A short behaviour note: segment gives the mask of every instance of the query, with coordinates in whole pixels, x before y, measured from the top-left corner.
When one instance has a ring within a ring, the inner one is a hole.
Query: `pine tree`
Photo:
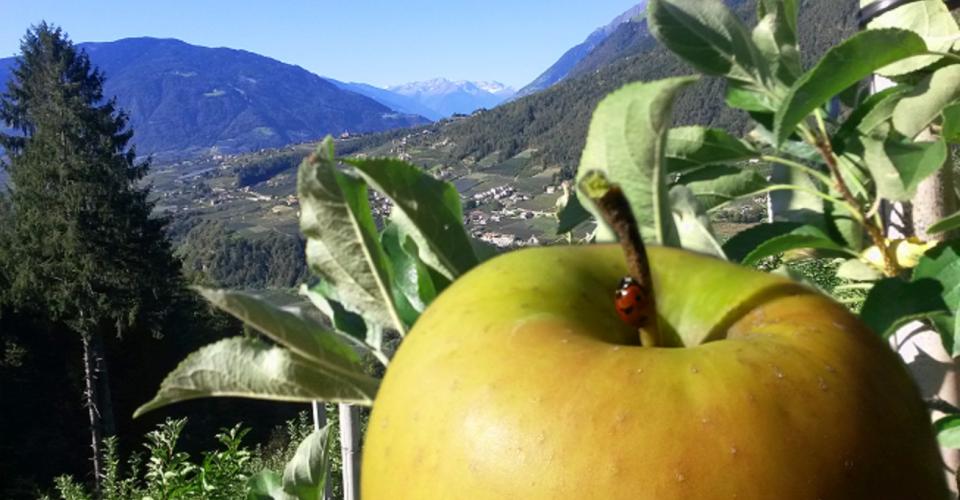
[[[38,311],[78,336],[83,345],[85,376],[84,402],[88,405],[95,481],[102,476],[102,438],[115,433],[104,344],[106,335],[121,335],[126,328],[156,325],[182,291],[179,266],[165,233],[166,220],[151,217],[149,189],[139,184],[148,170],[148,162],[139,162],[129,143],[133,134],[113,99],[103,99],[103,76],[59,28],[43,23],[28,30],[6,92],[0,98],[0,119],[16,132],[0,136],[0,144],[7,150],[11,211],[3,270],[9,283],[7,298],[15,307]]]

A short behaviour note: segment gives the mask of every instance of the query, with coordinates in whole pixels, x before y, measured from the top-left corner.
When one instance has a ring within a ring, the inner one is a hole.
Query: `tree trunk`
[[[343,492],[344,500],[359,500],[359,495],[359,428],[359,411],[356,407],[345,404],[339,404],[339,416],[342,462]]]
[[[81,334],[83,347],[85,387],[84,394],[85,403],[88,410],[94,480],[94,488],[99,496],[101,478],[103,477],[102,448],[102,420],[98,401],[97,364],[92,346],[92,334]]]

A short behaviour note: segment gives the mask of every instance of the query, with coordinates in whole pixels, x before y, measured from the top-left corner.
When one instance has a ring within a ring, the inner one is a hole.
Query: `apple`
[[[947,488],[933,432],[917,389],[896,355],[840,304],[788,280],[682,250],[655,247],[648,250],[664,346],[639,346],[637,331],[620,321],[612,294],[627,270],[618,245],[529,248],[494,258],[459,279],[429,306],[407,337],[389,367],[375,401],[363,452],[362,493],[364,499],[539,499],[543,498],[748,499],[947,499]]]

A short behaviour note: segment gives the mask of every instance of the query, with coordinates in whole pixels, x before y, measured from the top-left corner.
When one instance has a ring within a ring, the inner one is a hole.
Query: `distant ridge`
[[[428,119],[414,114],[398,112],[366,96],[341,88],[302,68],[243,50],[201,47],[173,39],[130,38],[111,42],[77,44],[106,75],[105,96],[116,96],[120,107],[129,114],[138,154],[179,156],[204,152],[241,152],[312,140],[330,134],[374,132],[426,123]],[[14,58],[0,59],[0,82],[7,82]]]

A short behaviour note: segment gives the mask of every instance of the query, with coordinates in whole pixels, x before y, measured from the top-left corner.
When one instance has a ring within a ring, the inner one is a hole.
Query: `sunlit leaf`
[[[862,138],[864,149],[864,160],[876,185],[879,197],[890,200],[905,201],[911,199],[920,183],[942,167],[947,158],[948,150],[943,139],[932,142],[914,142],[907,140],[887,139],[871,136]]]
[[[436,179],[416,166],[394,159],[346,159],[372,187],[390,199],[394,206],[391,216],[395,222],[403,227],[415,241],[419,249],[421,259],[451,280],[471,269],[478,261],[463,223],[463,215],[459,194],[452,184]]]
[[[295,497],[290,495],[283,491],[282,482],[282,477],[276,472],[265,469],[250,477],[247,484],[249,489],[247,500],[299,500]]]
[[[896,28],[909,30],[920,35],[931,51],[948,52],[959,43],[956,36],[960,32],[957,23],[944,0],[920,0],[906,3],[872,20],[867,26],[871,29]],[[878,70],[878,74],[889,76],[905,75],[940,61],[943,56],[922,56],[907,59]],[[877,0],[860,0],[861,8]]]
[[[285,465],[282,480],[283,491],[301,500],[323,500],[326,482],[329,480],[333,438],[331,430],[332,422],[328,422],[324,427],[311,433],[299,444],[293,458]]]
[[[557,205],[558,209],[557,216],[558,223],[557,234],[564,234],[573,230],[576,226],[589,220],[591,216],[589,212],[581,204],[577,195],[576,190],[572,190],[564,186],[564,192],[558,200]]]
[[[748,168],[742,168],[720,165],[708,165],[681,175],[677,180],[677,184],[686,186],[696,197],[703,209],[708,210],[718,206],[735,200],[753,195],[769,185],[768,181],[754,169]]]
[[[893,29],[863,31],[829,50],[817,65],[796,81],[775,115],[774,131],[777,144],[782,144],[794,131],[799,124],[816,109],[847,88],[870,75],[883,66],[925,52],[927,47],[918,35],[909,31]],[[883,50],[876,49],[883,46]]]
[[[914,90],[907,94],[898,102],[892,118],[894,127],[899,133],[909,138],[913,138],[940,117],[944,107],[960,102],[960,64],[953,64],[939,69],[924,78],[921,82],[916,85]]]
[[[403,328],[393,306],[389,262],[379,244],[377,231],[372,218],[366,186],[360,181],[337,170],[332,141],[328,136],[316,151],[302,163],[298,176],[298,192],[301,208],[300,227],[307,239],[306,256],[311,269],[336,290],[337,298],[347,309],[386,327]]]
[[[680,241],[672,217],[666,179],[667,174],[664,156],[664,149],[673,101],[678,91],[696,81],[696,77],[678,77],[646,83],[629,84],[610,94],[600,102],[592,118],[577,177],[578,182],[588,173],[595,170],[605,173],[609,181],[621,187],[646,240],[669,246],[680,247]],[[596,209],[592,203],[585,202],[585,207],[597,216]],[[601,228],[605,226],[598,217]]]
[[[675,54],[682,58],[699,70],[709,75],[722,76],[760,88],[767,78],[768,70],[766,63],[753,41],[747,28],[737,16],[720,0],[650,0],[648,4],[648,23],[652,34]]]
[[[668,172],[682,172],[705,165],[719,164],[740,162],[759,157],[759,152],[748,143],[731,135],[726,130],[696,126],[690,126],[670,129],[667,135],[666,150],[665,154]]]
[[[236,337],[222,340],[204,347],[187,356],[165,379],[154,399],[137,409],[135,416],[177,402],[206,397],[240,397],[278,401],[307,402],[318,400],[368,405],[372,404],[379,382],[361,371],[334,366],[320,366],[284,348],[251,338]]]
[[[726,259],[726,257],[721,246],[714,235],[706,209],[702,207],[694,193],[687,186],[679,185],[673,187],[670,191],[670,197],[674,220],[680,239],[683,248],[697,252],[715,256]]]
[[[960,415],[953,414],[943,417],[934,422],[934,426],[938,441],[941,447],[952,449],[960,448]]]

